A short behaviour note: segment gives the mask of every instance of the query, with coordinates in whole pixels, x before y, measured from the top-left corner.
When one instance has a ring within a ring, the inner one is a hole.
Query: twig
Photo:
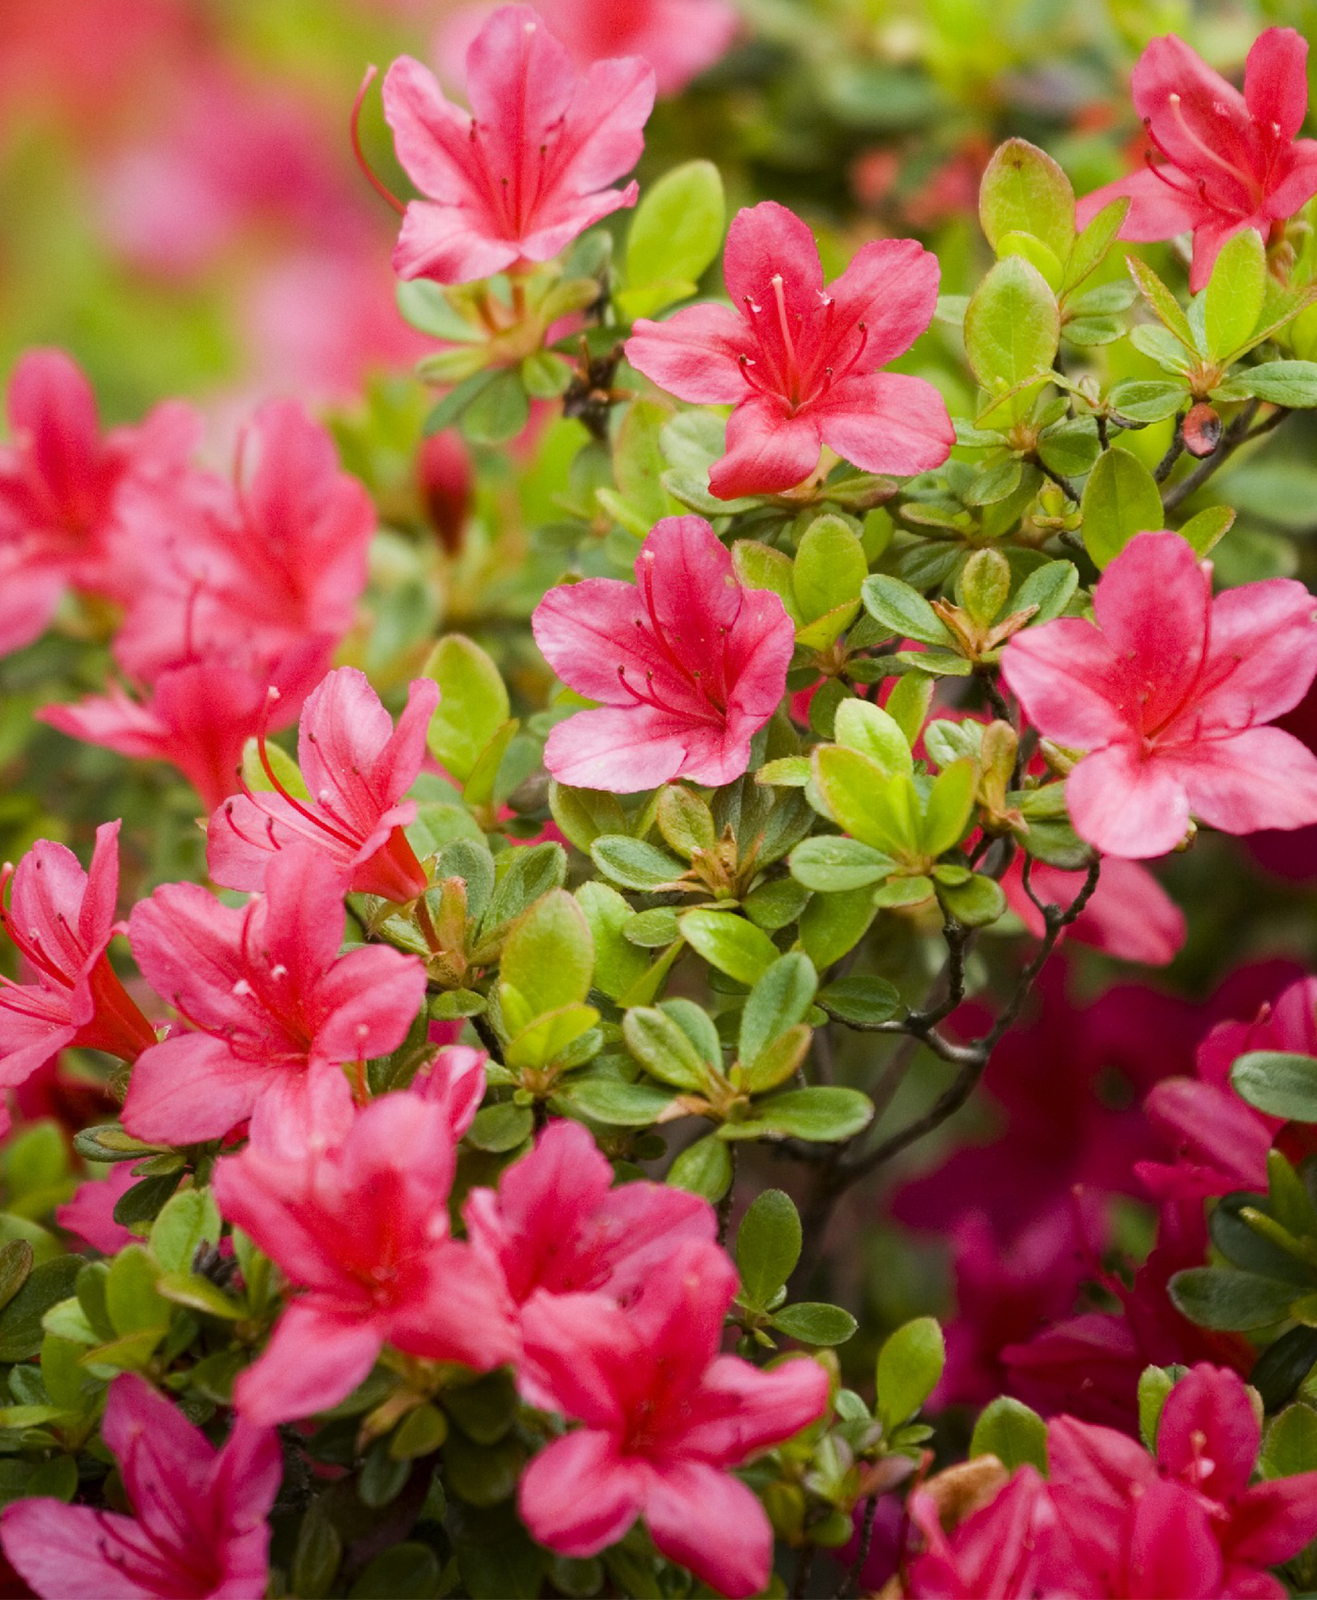
[[[1183,432],[1183,424],[1185,413],[1179,411],[1176,415],[1173,437],[1170,445],[1153,472],[1154,480],[1159,484],[1166,480],[1185,448]]]
[[[717,1236],[719,1245],[725,1245],[735,1193],[737,1174],[737,1152],[734,1142],[729,1142],[727,1146],[731,1170],[731,1175],[726,1192],[717,1204],[716,1212],[717,1222]]]
[[[1163,507],[1168,512],[1173,511],[1207,481],[1230,457],[1241,446],[1265,435],[1283,423],[1291,413],[1286,408],[1279,408],[1255,429],[1251,424],[1261,403],[1255,399],[1250,401],[1227,429],[1216,452],[1163,494]]]
[[[1035,457],[1036,463],[1044,475],[1063,491],[1067,498],[1078,504],[1081,497],[1077,488],[1068,478],[1048,467],[1040,457]]]
[[[873,1493],[866,1501],[859,1542],[858,1553],[835,1592],[834,1600],[845,1600],[858,1590],[864,1567],[870,1554],[879,1496]]]

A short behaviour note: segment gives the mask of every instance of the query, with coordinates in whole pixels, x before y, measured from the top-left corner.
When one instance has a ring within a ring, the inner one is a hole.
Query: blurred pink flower
[[[531,618],[535,640],[548,662],[569,687],[603,705],[571,716],[552,730],[545,750],[546,765],[559,782],[625,793],[651,788],[680,776],[705,785],[730,783],[748,768],[751,736],[772,716],[782,698],[795,632],[779,597],[769,591],[744,589],[735,576],[730,555],[704,519],[686,516],[659,521],[645,540],[636,561],[636,585],[614,579],[591,579],[549,590]]]
[[[719,498],[786,492],[814,472],[823,444],[856,466],[875,473],[915,474],[945,462],[955,438],[944,401],[932,385],[919,378],[877,370],[903,353],[928,326],[936,304],[939,275],[937,259],[913,240],[880,240],[863,245],[843,275],[825,288],[817,245],[808,226],[787,208],[767,200],[736,215],[729,232],[723,261],[732,308],[711,303],[687,307],[662,323],[638,318],[625,348],[629,362],[662,388],[688,402],[735,405],[727,426],[727,453],[710,469],[709,490]]]
[[[1186,230],[1193,231],[1192,292],[1204,289],[1221,247],[1235,234],[1252,227],[1267,240],[1275,223],[1293,216],[1317,190],[1317,141],[1296,138],[1304,122],[1308,105],[1307,41],[1291,28],[1272,27],[1260,34],[1248,54],[1242,95],[1174,34],[1150,41],[1133,71],[1133,102],[1161,162],[1149,156],[1146,167],[1081,199],[1076,220],[1082,228],[1102,206],[1126,195],[1132,202],[1119,236],[1137,242],[1169,239]]]
[[[567,50],[580,71],[596,62],[615,57],[642,57],[654,69],[658,95],[672,96],[727,53],[737,32],[737,9],[725,0],[614,0],[537,0],[536,8],[553,37]],[[464,5],[443,20],[435,37],[435,56],[445,81],[460,82],[468,46],[495,8],[491,5]]]
[[[567,53],[531,8],[507,5],[492,14],[467,52],[465,87],[472,109],[470,116],[446,99],[430,72],[412,57],[401,57],[389,68],[384,87],[385,113],[394,133],[399,161],[425,198],[408,204],[393,259],[398,276],[459,283],[486,278],[521,263],[548,261],[604,216],[635,203],[639,187],[633,182],[624,190],[605,187],[634,167],[643,147],[643,129],[654,100],[654,71],[639,58],[597,62],[578,78]]]
[[[198,1428],[188,1424],[176,1406],[135,1374],[122,1374],[111,1384],[100,1433],[116,1459],[133,1517],[45,1498],[23,1499],[6,1506],[0,1516],[0,1542],[13,1566],[44,1600],[80,1595],[129,1600],[152,1596],[223,1600],[262,1600],[268,1581],[269,1513],[281,1484],[282,1457],[276,1433],[238,1418],[223,1449],[217,1452]]]
[[[370,1372],[385,1342],[411,1355],[487,1371],[515,1358],[518,1343],[502,1275],[464,1244],[450,1240],[447,1203],[456,1164],[446,1111],[406,1091],[386,1095],[365,1108],[336,1147],[313,1142],[302,1156],[274,1155],[252,1145],[217,1165],[213,1187],[220,1210],[278,1264],[298,1293],[283,1312],[264,1352],[238,1379],[234,1398],[241,1414],[253,1421],[278,1422],[305,1417],[343,1400]]]
[[[909,1498],[910,1518],[923,1536],[924,1549],[911,1563],[903,1593],[912,1600],[1030,1600],[1043,1591],[1038,1580],[1058,1520],[1044,1481],[1032,1466],[1022,1466],[987,1506],[975,1510],[949,1533],[943,1531],[936,1502],[927,1490],[917,1488]]]
[[[526,1355],[536,1371],[536,1397],[585,1426],[553,1441],[533,1458],[521,1476],[519,1512],[536,1541],[568,1557],[587,1557],[618,1541],[642,1514],[658,1550],[725,1596],[757,1595],[769,1581],[773,1535],[760,1499],[726,1470],[792,1436],[824,1413],[829,1384],[823,1368],[808,1358],[790,1359],[766,1372],[735,1356],[718,1355],[724,1317],[737,1288],[737,1273],[725,1255],[712,1241],[688,1240],[679,1243],[627,1312],[592,1294],[537,1295],[522,1309]]]
[[[1137,863],[1110,856],[1103,862],[1097,888],[1084,910],[1068,930],[1068,935],[1118,958],[1148,966],[1169,965],[1183,945],[1186,934],[1185,916],[1150,872]],[[1081,871],[1068,871],[1035,862],[1031,870],[1031,883],[1038,900],[1067,907],[1082,889],[1086,874]],[[1001,881],[1010,909],[1019,916],[1033,936],[1040,939],[1044,932],[1043,916],[1023,887],[1023,858],[1017,854]]]
[[[1164,855],[1183,840],[1192,812],[1211,826],[1236,834],[1267,828],[1291,828],[1317,821],[1317,758],[1291,735],[1262,725],[1295,706],[1317,673],[1317,600],[1298,582],[1282,578],[1254,582],[1212,597],[1210,568],[1178,534],[1161,531],[1138,534],[1103,572],[1094,592],[1095,623],[1067,617],[1015,635],[1003,654],[1002,675],[1043,737],[1089,752],[1067,778],[1067,799],[1076,832],[1105,853],[1135,859]]]
[[[479,1111],[486,1087],[486,1067],[489,1058],[485,1051],[451,1042],[440,1049],[431,1065],[412,1082],[411,1089],[427,1102],[437,1105],[443,1110],[452,1140],[456,1142],[466,1134]],[[440,1025],[432,1023],[430,1037],[434,1037],[433,1030]]]
[[[140,1180],[132,1171],[133,1161],[117,1163],[105,1178],[89,1179],[80,1185],[69,1200],[55,1207],[55,1217],[60,1226],[105,1255],[113,1256],[137,1237],[113,1218],[114,1207],[126,1192]]]

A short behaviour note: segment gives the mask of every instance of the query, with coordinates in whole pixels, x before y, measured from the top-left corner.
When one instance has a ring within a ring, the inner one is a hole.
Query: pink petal
[[[847,327],[863,320],[867,336],[861,361],[863,371],[880,367],[906,351],[929,326],[936,306],[941,271],[935,256],[911,239],[872,240],[859,249],[842,275],[827,287],[827,294],[835,299],[837,325]]]
[[[1151,123],[1151,130],[1160,148],[1185,172],[1192,174],[1205,166],[1200,141],[1220,147],[1224,137],[1247,138],[1250,117],[1243,96],[1179,37],[1171,35],[1151,40],[1136,65],[1131,80],[1133,102],[1140,118]],[[1196,138],[1185,131],[1184,121],[1193,128]]]
[[[576,78],[569,56],[530,7],[512,5],[497,9],[469,46],[466,61],[466,91],[491,174],[508,177],[510,184],[531,177],[531,161],[538,157],[539,146],[552,142],[559,122],[570,109]]]
[[[583,1429],[552,1441],[532,1459],[523,1472],[518,1490],[518,1512],[535,1541],[563,1555],[578,1558],[592,1556],[623,1537],[641,1510],[643,1477],[641,1468],[618,1456],[614,1440],[608,1434]]]
[[[153,1591],[146,1584],[160,1582],[160,1557],[144,1549],[133,1519],[83,1506],[69,1506],[50,1498],[17,1500],[0,1511],[0,1542],[10,1563],[38,1596],[96,1596],[98,1600],[142,1600]]]
[[[1216,1500],[1227,1501],[1248,1487],[1261,1440],[1261,1429],[1242,1379],[1233,1371],[1200,1363],[1174,1386],[1164,1405],[1157,1433],[1157,1458],[1166,1472]]]
[[[1271,1566],[1292,1558],[1317,1535],[1317,1472],[1310,1471],[1254,1485],[1235,1500],[1228,1530],[1223,1539],[1229,1559]]]
[[[134,1065],[123,1110],[124,1127],[135,1136],[150,1142],[186,1144],[223,1137],[250,1115],[262,1093],[282,1069],[245,1060],[234,1055],[224,1041],[199,1032],[181,1032],[144,1051]]]
[[[333,1406],[350,1394],[372,1370],[384,1341],[376,1325],[368,1319],[336,1317],[307,1300],[294,1301],[281,1316],[261,1357],[238,1377],[234,1392],[236,1408],[248,1422],[265,1426],[301,1419]]]
[[[50,623],[66,585],[66,573],[62,566],[37,562],[19,547],[0,544],[0,654],[8,655],[30,644],[42,634]]]
[[[1294,215],[1317,190],[1317,141],[1306,139],[1297,142],[1290,148],[1288,170],[1267,196],[1265,211],[1267,217],[1283,220]]]
[[[1149,730],[1157,727],[1182,706],[1196,685],[1210,635],[1211,595],[1209,570],[1204,568],[1187,542],[1177,533],[1158,531],[1137,534],[1105,569],[1094,591],[1094,614],[1114,655],[1129,659],[1129,682],[1137,705],[1126,702],[1131,722]]]
[[[526,1362],[536,1393],[546,1405],[593,1428],[615,1432],[625,1424],[625,1404],[635,1382],[630,1370],[643,1358],[644,1341],[627,1314],[601,1294],[551,1295],[538,1291],[522,1309],[522,1328]]]
[[[810,1357],[791,1358],[766,1372],[734,1355],[716,1357],[697,1389],[691,1409],[692,1419],[681,1439],[682,1454],[720,1466],[739,1465],[755,1454],[792,1436],[822,1416],[828,1401],[828,1379],[822,1367]]]
[[[566,685],[590,699],[629,706],[635,703],[619,685],[618,666],[637,667],[642,675],[651,664],[651,642],[637,637],[651,626],[639,591],[634,584],[615,579],[591,578],[572,585],[559,585],[547,591],[532,615],[532,628],[537,648]]]
[[[1250,116],[1263,125],[1276,125],[1280,139],[1293,140],[1302,126],[1307,111],[1308,89],[1306,68],[1308,42],[1292,28],[1272,27],[1259,34],[1249,52],[1245,68],[1244,95]]]
[[[100,494],[101,440],[95,397],[86,376],[68,355],[57,349],[35,349],[25,354],[15,366],[9,380],[7,404],[12,433],[24,440],[31,451],[34,466],[48,493],[57,501],[62,512],[96,504]]]
[[[1131,744],[1115,744],[1088,755],[1074,768],[1067,780],[1067,802],[1075,831],[1102,852],[1135,860],[1162,856],[1179,845],[1188,828],[1190,805],[1185,786],[1187,780],[1179,762],[1154,755],[1146,757]]]
[[[1222,1554],[1206,1509],[1196,1497],[1177,1484],[1154,1480],[1132,1508],[1128,1561],[1131,1600],[1163,1600],[1164,1596],[1205,1597],[1220,1595],[1224,1569]]]
[[[666,517],[654,526],[642,545],[635,569],[642,588],[648,595],[659,628],[668,636],[680,636],[683,652],[708,660],[722,647],[722,630],[731,628],[740,611],[742,591],[735,576],[731,555],[707,521],[697,516]]]
[[[438,282],[458,284],[482,280],[506,269],[521,257],[520,243],[510,243],[490,233],[488,223],[467,208],[422,201],[409,202],[392,256],[393,271],[403,279],[429,278]]]
[[[638,199],[639,185],[634,181],[622,189],[607,189],[582,197],[565,195],[537,206],[534,219],[520,240],[520,252],[527,260],[549,261],[588,228],[620,209],[633,207]]]
[[[753,359],[755,344],[746,320],[728,307],[714,304],[700,304],[685,308],[663,322],[637,318],[626,346],[626,358],[631,365],[669,393],[687,401],[710,404],[737,403],[746,397],[747,385],[738,359],[744,354]]]
[[[1153,1460],[1138,1442],[1115,1429],[1079,1421],[1064,1415],[1049,1422],[1047,1444],[1051,1481],[1073,1489],[1097,1505],[1116,1511],[1123,1509],[1131,1486],[1152,1484],[1158,1474]]]
[[[1119,199],[1128,197],[1131,203],[1119,233],[1120,238],[1133,242],[1149,242],[1169,239],[1202,223],[1209,211],[1196,192],[1183,190],[1184,181],[1170,168],[1164,178],[1144,167],[1083,197],[1077,203],[1076,222],[1080,228],[1085,227],[1101,209]]]
[[[88,1245],[106,1255],[114,1255],[126,1245],[135,1241],[136,1237],[130,1230],[113,1220],[113,1208],[125,1192],[140,1180],[131,1172],[132,1162],[115,1165],[106,1178],[88,1180],[79,1185],[71,1199],[55,1208],[56,1219],[60,1226],[84,1241]]]
[[[129,935],[135,960],[155,991],[172,1005],[181,1000],[184,1009],[194,1014],[202,1013],[214,1020],[244,1020],[249,1006],[241,992],[234,989],[245,973],[240,948],[247,911],[223,905],[197,883],[164,884],[133,908],[129,921]]]
[[[552,728],[543,753],[547,769],[559,782],[572,786],[604,789],[616,793],[632,793],[657,787],[675,777],[685,761],[690,724],[686,718],[640,705],[631,708],[607,707],[579,712]]]
[[[794,487],[813,472],[818,463],[820,447],[819,423],[811,411],[789,416],[783,401],[772,395],[757,395],[739,404],[727,422],[726,454],[710,468],[709,491],[719,499],[730,500],[744,495],[780,493]]]
[[[724,255],[725,284],[734,306],[741,307],[748,298],[769,318],[774,317],[772,279],[780,276],[788,315],[800,314],[807,322],[817,314],[823,279],[817,245],[809,225],[785,207],[773,201],[766,201],[737,213],[729,228]]]
[[[390,1343],[410,1354],[437,1361],[456,1362],[483,1372],[515,1360],[522,1350],[515,1326],[513,1306],[500,1270],[465,1243],[445,1241],[434,1246],[430,1257],[428,1293],[418,1293],[390,1315],[386,1331]]]
[[[203,1539],[208,1477],[217,1453],[199,1430],[187,1422],[177,1407],[136,1374],[123,1374],[111,1384],[102,1425],[102,1437],[118,1460],[128,1497],[143,1528],[165,1545],[178,1542],[180,1517],[193,1524],[188,1531]]]
[[[643,151],[643,128],[652,110],[655,96],[655,74],[649,63],[635,56],[595,62],[576,86],[571,105],[551,155],[545,186],[583,194],[603,187],[631,170]]]
[[[846,460],[865,471],[908,476],[933,469],[945,462],[956,440],[944,399],[932,385],[920,378],[892,373],[877,373],[846,378],[822,400],[810,407],[826,444]]]
[[[1294,829],[1317,821],[1317,757],[1294,737],[1275,727],[1255,727],[1228,738],[1209,740],[1175,753],[1175,776],[1184,786],[1192,811],[1205,822],[1228,833],[1245,834],[1264,829]]]
[[[1317,674],[1317,601],[1302,583],[1287,579],[1269,579],[1222,592],[1211,604],[1210,643],[1205,675],[1209,682],[1221,672],[1228,673],[1218,687],[1209,689],[1199,703],[1204,725],[1242,728],[1276,718],[1296,706]]]
[[[1227,242],[1252,224],[1229,215],[1223,219],[1214,215],[1194,225],[1193,250],[1189,282],[1191,293],[1196,294],[1205,290],[1220,251]],[[1256,231],[1263,232],[1259,226]]]
[[[1173,1077],[1154,1085],[1143,1104],[1146,1117],[1175,1141],[1179,1160],[1204,1164],[1218,1178],[1220,1187],[1206,1192],[1229,1193],[1232,1189],[1266,1189],[1266,1160],[1273,1138],[1268,1124],[1223,1086],[1192,1079]]]
[[[484,220],[486,200],[471,153],[470,117],[446,99],[431,73],[418,61],[405,55],[396,59],[386,73],[382,90],[385,116],[393,132],[398,160],[422,194],[453,209],[466,209],[476,223]]]
[[[760,1500],[744,1483],[715,1468],[692,1462],[664,1462],[651,1465],[644,1495],[644,1516],[658,1551],[686,1568],[719,1593],[735,1599],[761,1594],[771,1574],[773,1539],[769,1521]]]
[[[1126,687],[1125,675],[1109,643],[1094,625],[1080,618],[1062,618],[1014,635],[1003,654],[1002,672],[1007,685],[1020,702],[1029,721],[1046,737],[1076,748],[1093,748],[1119,738],[1129,725],[1121,710]]]
[[[326,1013],[326,1019],[317,1025],[314,1046],[317,1057],[344,1064],[388,1054],[400,1046],[425,999],[426,972],[418,957],[386,948],[355,949],[340,957],[318,982],[315,992],[315,1005]]]

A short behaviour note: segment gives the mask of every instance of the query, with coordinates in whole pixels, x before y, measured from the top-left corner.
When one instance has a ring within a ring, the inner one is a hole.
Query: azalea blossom
[[[221,1451],[170,1402],[136,1374],[121,1374],[111,1384],[100,1432],[116,1459],[133,1516],[47,1498],[22,1499],[6,1506],[0,1516],[0,1545],[16,1570],[42,1600],[61,1600],[70,1595],[102,1596],[106,1600],[177,1599],[260,1600],[268,1584],[269,1513],[280,1487],[283,1463],[276,1433],[238,1418]]]
[[[911,1563],[904,1593],[913,1600],[1030,1600],[1040,1592],[1038,1579],[1058,1519],[1043,1480],[1032,1466],[1022,1466],[988,1504],[973,1511],[950,1532],[944,1531],[933,1495],[920,1488],[910,1495],[910,1517],[924,1539],[924,1551]]]
[[[260,1139],[262,1119],[282,1115],[313,1124],[308,1095],[311,1079],[328,1073],[348,1093],[341,1067],[352,1066],[361,1074],[366,1060],[397,1049],[425,998],[425,970],[418,958],[380,945],[338,954],[346,923],[340,879],[332,861],[300,841],[274,856],[265,873],[265,891],[239,910],[222,905],[207,891],[190,883],[165,884],[133,909],[129,932],[137,963],[152,986],[175,1006],[188,1026],[143,1053],[135,1065],[123,1111],[124,1127],[145,1141],[184,1144],[220,1137],[251,1116],[253,1138]]]
[[[481,1105],[485,1093],[488,1056],[485,1051],[458,1044],[449,1044],[440,1049],[431,1065],[415,1078],[410,1088],[424,1099],[443,1110],[451,1138],[455,1144],[470,1128]]]
[[[1264,1003],[1253,1022],[1223,1022],[1213,1028],[1196,1051],[1196,1076],[1169,1077],[1152,1087],[1143,1106],[1149,1122],[1164,1136],[1174,1158],[1171,1162],[1141,1161],[1134,1170],[1156,1198],[1196,1199],[1241,1190],[1267,1190],[1267,1156],[1284,1123],[1246,1104],[1231,1088],[1229,1074],[1234,1061],[1247,1052],[1266,1050],[1317,1056],[1317,979],[1307,978],[1289,985],[1272,1003]]]
[[[114,921],[118,882],[119,821],[98,827],[90,869],[85,871],[67,846],[39,839],[17,865],[0,868],[0,924],[23,959],[29,981],[19,983],[0,976],[0,1085],[17,1085],[70,1044],[103,1051],[131,1062],[156,1041],[155,1031],[122,985],[106,954],[110,940],[122,928]]]
[[[665,1271],[675,1243],[686,1238],[713,1240],[717,1229],[713,1209],[702,1197],[659,1183],[636,1181],[613,1187],[613,1169],[585,1127],[567,1119],[552,1122],[539,1137],[533,1150],[502,1172],[497,1191],[478,1187],[468,1196],[463,1213],[471,1243],[478,1252],[499,1265],[514,1301],[522,1305],[538,1294],[600,1293],[624,1305],[637,1296],[651,1274]]]
[[[737,1357],[718,1354],[724,1317],[737,1288],[737,1273],[721,1249],[705,1240],[679,1242],[662,1269],[652,1272],[638,1300],[626,1311],[592,1294],[536,1295],[522,1310],[526,1355],[536,1371],[536,1399],[584,1425],[555,1440],[533,1458],[522,1475],[518,1499],[521,1517],[537,1542],[570,1557],[589,1557],[623,1537],[637,1517],[643,1515],[657,1549],[729,1597],[759,1594],[769,1580],[773,1536],[763,1506],[753,1492],[726,1470],[796,1433],[823,1414],[829,1385],[824,1370],[810,1359],[788,1360],[766,1372]]]
[[[769,720],[781,700],[794,644],[794,628],[779,597],[768,590],[745,590],[736,578],[730,554],[704,519],[688,516],[661,520],[644,541],[636,562],[636,585],[614,579],[592,579],[550,590],[534,611],[532,626],[538,648],[568,686],[602,705],[576,714],[552,729],[545,751],[546,767],[562,783],[626,793],[651,788],[679,777],[710,785],[730,783],[748,768],[751,736]]]
[[[1250,227],[1267,239],[1277,224],[1294,215],[1317,190],[1317,141],[1297,138],[1308,110],[1307,41],[1292,28],[1272,27],[1259,36],[1248,53],[1242,94],[1174,34],[1150,41],[1131,77],[1133,100],[1154,149],[1142,170],[1097,190],[1080,201],[1076,219],[1082,228],[1102,206],[1124,196],[1132,201],[1119,236],[1137,242],[1163,240],[1192,229],[1194,251],[1189,285],[1195,294],[1205,287],[1220,249],[1234,235]]]
[[[607,186],[636,165],[655,92],[654,69],[636,58],[597,62],[578,78],[566,49],[554,39],[536,12],[525,6],[504,6],[493,14],[474,39],[466,55],[466,91],[472,112],[464,112],[446,98],[430,72],[414,58],[400,57],[390,68],[384,83],[384,111],[394,133],[398,159],[425,198],[407,204],[392,264],[400,277],[459,283],[482,279],[522,264],[551,260],[583,231],[618,209],[634,205],[639,189],[634,181],[623,190]]]
[[[1067,779],[1067,801],[1076,832],[1105,853],[1135,859],[1163,855],[1183,840],[1192,815],[1225,832],[1241,834],[1267,828],[1295,828],[1317,820],[1317,758],[1290,734],[1264,725],[1296,704],[1317,674],[1317,602],[1302,584],[1286,578],[1257,581],[1212,597],[1210,568],[1178,534],[1163,531],[1138,534],[1104,571],[1094,591],[1095,622],[1066,617],[1015,635],[1003,654],[1002,674],[1040,734],[1065,746],[1088,751]]]
[[[906,475],[933,469],[947,459],[955,437],[945,404],[933,386],[920,378],[878,370],[904,352],[929,325],[936,303],[940,271],[935,257],[913,240],[877,240],[863,246],[842,276],[825,287],[815,238],[802,219],[773,201],[738,212],[729,230],[723,264],[732,308],[709,303],[686,308],[662,323],[639,318],[626,345],[627,360],[660,387],[688,402],[735,405],[727,427],[726,454],[710,469],[709,490],[720,499],[790,490],[816,469],[822,444],[865,471]]]
[[[161,406],[140,426],[101,433],[94,394],[80,368],[62,351],[41,349],[24,354],[11,375],[6,399],[11,442],[0,446],[0,654],[29,644],[43,632],[66,585],[121,597],[127,588],[124,544],[133,516],[135,495],[165,486],[181,475],[199,429],[192,410],[175,401]]]
[[[450,1240],[447,1203],[456,1164],[446,1111],[409,1092],[387,1094],[366,1107],[335,1145],[314,1139],[297,1155],[250,1146],[217,1164],[213,1190],[221,1211],[275,1261],[298,1293],[284,1310],[262,1355],[238,1380],[234,1393],[239,1412],[255,1422],[277,1422],[302,1418],[337,1404],[368,1375],[385,1343],[423,1359],[455,1362],[484,1372],[511,1360],[519,1353],[511,1307],[501,1274],[465,1244]]]
[[[1109,1596],[1246,1595],[1262,1600],[1283,1600],[1287,1587],[1264,1569],[1296,1555],[1317,1533],[1317,1473],[1307,1472],[1250,1485],[1261,1440],[1261,1427],[1243,1381],[1236,1373],[1200,1363],[1173,1388],[1164,1405],[1157,1431],[1155,1460],[1127,1435],[1062,1416],[1049,1425],[1050,1492],[1065,1534],[1054,1547],[1055,1577],[1066,1590],[1082,1580],[1084,1594]]]
[[[410,684],[407,705],[396,727],[364,673],[345,666],[329,673],[307,699],[299,721],[298,760],[309,795],[303,800],[283,786],[260,743],[272,791],[246,791],[224,802],[211,817],[208,830],[208,860],[213,879],[229,888],[259,890],[271,858],[296,840],[307,841],[333,862],[347,888],[404,903],[426,891],[427,879],[402,829],[416,817],[416,803],[404,799],[424,760],[428,725],[439,698],[438,684],[427,678]]]
[[[54,1208],[58,1224],[90,1247],[112,1257],[126,1245],[135,1242],[137,1235],[113,1218],[114,1208],[127,1190],[141,1180],[132,1171],[133,1161],[114,1164],[106,1177],[82,1182],[69,1200]]]
[[[566,48],[579,71],[610,57],[634,56],[644,58],[654,71],[659,96],[675,95],[691,80],[726,54],[736,33],[738,20],[735,8],[725,0],[629,0],[622,6],[614,0],[538,0],[537,10],[555,39]],[[488,5],[465,5],[443,19],[434,46],[444,76],[458,80],[470,41],[494,10]]]

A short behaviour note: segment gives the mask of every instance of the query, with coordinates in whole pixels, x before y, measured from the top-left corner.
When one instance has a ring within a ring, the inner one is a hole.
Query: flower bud
[[[461,553],[465,523],[470,511],[473,491],[473,472],[468,450],[455,432],[441,432],[424,440],[417,455],[417,481],[424,510],[446,552],[453,557]]]
[[[1220,442],[1222,431],[1221,418],[1214,408],[1206,402],[1200,402],[1193,406],[1187,415],[1183,424],[1183,436],[1186,449],[1192,455],[1198,458],[1207,457],[1214,453]]]

